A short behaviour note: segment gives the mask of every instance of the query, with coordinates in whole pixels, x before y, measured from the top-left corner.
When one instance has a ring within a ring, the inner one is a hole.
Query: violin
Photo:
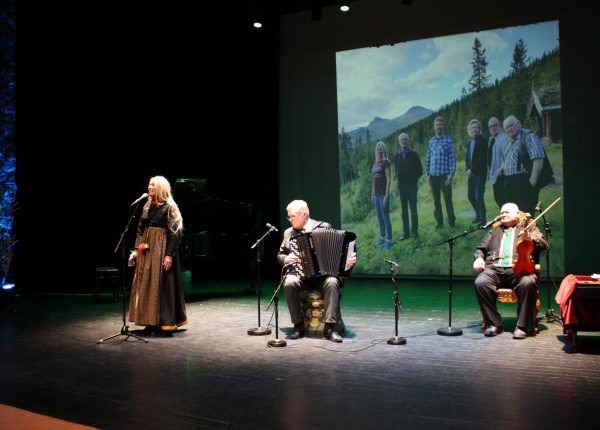
[[[524,227],[521,236],[516,245],[517,256],[513,264],[513,269],[514,273],[521,276],[525,275],[529,275],[534,272],[535,266],[532,256],[534,249],[534,245],[527,230],[536,222],[532,222],[530,213],[523,212],[519,212],[519,222],[518,224]]]
[[[533,222],[529,213],[519,212],[519,224],[524,227],[519,240],[516,246],[517,256],[513,264],[513,269],[514,273],[521,276],[533,274],[536,268],[536,264],[533,260],[532,256],[534,249],[534,244],[530,237],[528,230],[550,209],[562,199],[559,197],[539,215]]]

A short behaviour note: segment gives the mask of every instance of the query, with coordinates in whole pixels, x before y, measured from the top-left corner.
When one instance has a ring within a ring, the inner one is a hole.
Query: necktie
[[[513,259],[514,237],[515,228],[506,228],[504,232],[500,247],[500,260],[498,263],[499,266],[504,267],[512,267]]]

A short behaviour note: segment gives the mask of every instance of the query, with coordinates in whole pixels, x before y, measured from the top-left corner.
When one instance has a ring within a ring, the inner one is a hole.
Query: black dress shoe
[[[328,339],[333,342],[340,343],[344,340],[342,338],[335,330],[331,330],[328,336]]]
[[[489,337],[497,336],[497,335],[502,333],[504,331],[503,330],[501,326],[497,326],[491,325],[484,331],[484,336]]]
[[[398,240],[401,241],[402,241],[406,240],[410,238],[410,235],[404,235],[400,236]]]
[[[324,330],[324,338],[329,340],[333,342],[340,343],[342,342],[342,337],[336,332],[334,323],[326,323]]]
[[[513,339],[524,339],[528,336],[527,335],[526,331],[518,327],[517,327],[513,333]]]
[[[292,332],[289,336],[289,339],[294,340],[301,338],[304,336],[304,327],[303,325],[298,327],[295,326]]]
[[[136,332],[143,336],[149,335],[147,336],[153,335],[158,331],[160,330],[160,326],[145,326],[143,330],[136,330]]]

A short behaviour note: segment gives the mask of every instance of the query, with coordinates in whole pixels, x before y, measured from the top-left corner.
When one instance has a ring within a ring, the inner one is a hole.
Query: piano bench
[[[119,300],[118,296],[120,280],[120,272],[118,268],[112,267],[95,267],[95,274],[92,303],[114,302],[115,304]],[[101,292],[109,287],[112,294],[112,299],[108,300],[104,300],[100,298]]]

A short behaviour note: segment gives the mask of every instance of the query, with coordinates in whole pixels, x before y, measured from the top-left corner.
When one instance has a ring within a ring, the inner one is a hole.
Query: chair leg
[[[538,321],[537,312],[532,316],[532,331],[533,335],[537,335],[539,331],[538,325]]]

